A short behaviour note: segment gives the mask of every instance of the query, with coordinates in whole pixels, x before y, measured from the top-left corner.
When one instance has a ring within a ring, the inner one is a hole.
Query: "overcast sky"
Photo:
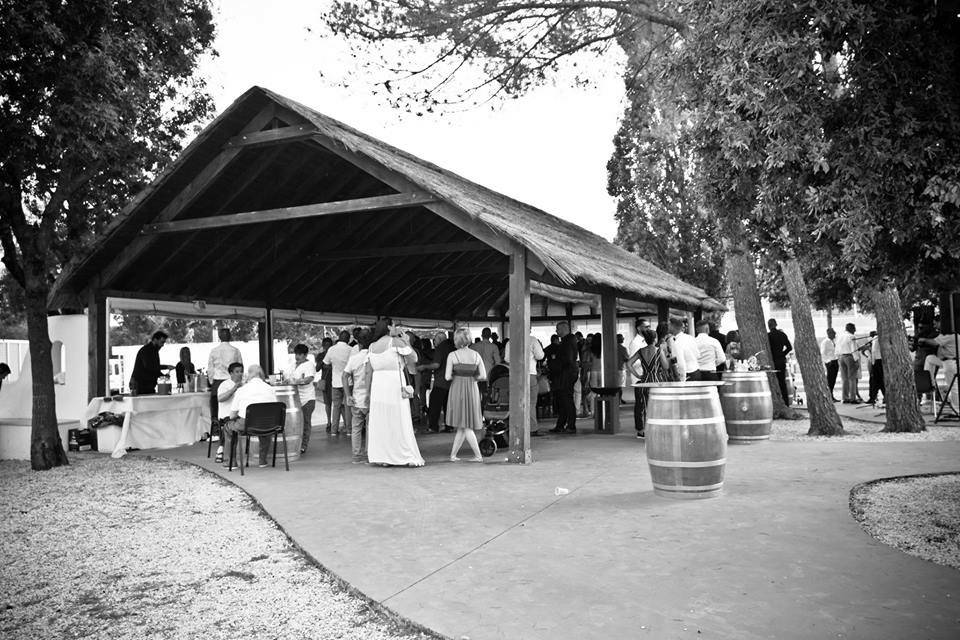
[[[614,201],[606,194],[606,168],[622,107],[622,86],[615,60],[601,63],[612,71],[598,74],[596,88],[546,87],[519,99],[460,113],[419,117],[379,104],[371,92],[374,83],[385,78],[362,77],[347,90],[337,86],[344,70],[353,64],[343,43],[322,35],[320,13],[325,2],[302,0],[219,0],[216,20],[218,35],[215,46],[220,56],[202,65],[219,112],[254,84],[266,87],[472,180],[575,223],[611,240],[616,232]]]

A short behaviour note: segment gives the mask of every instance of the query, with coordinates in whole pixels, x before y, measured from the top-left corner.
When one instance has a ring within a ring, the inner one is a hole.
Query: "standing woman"
[[[196,374],[196,368],[194,364],[191,360],[191,353],[189,347],[184,346],[180,350],[180,360],[175,367],[176,380],[178,388],[182,390],[186,382],[188,374]]]
[[[416,363],[416,356],[399,328],[392,329],[387,321],[379,319],[374,331],[375,340],[369,348],[368,363],[371,372],[367,423],[368,443],[368,462],[384,466],[404,466],[419,467],[425,465],[416,441],[412,423],[409,396],[404,392],[406,383],[404,370]]]
[[[657,345],[658,340],[657,335],[653,330],[646,328],[641,330],[641,335],[646,344],[638,350],[627,362],[627,366],[638,378],[640,383],[647,383],[666,382],[669,378],[669,362],[662,348]],[[645,430],[646,408],[649,392],[649,388],[637,388],[636,400],[634,412],[635,428],[637,433],[637,438],[645,438]],[[636,362],[640,362],[640,367],[636,368]]]
[[[602,334],[598,332],[592,335],[587,354],[588,352],[587,361],[588,368],[587,379],[587,388],[585,413],[592,414],[593,412],[595,396],[593,389],[601,387],[602,371]]]
[[[447,403],[446,425],[457,428],[450,457],[450,461],[459,461],[457,455],[465,439],[474,453],[473,462],[484,462],[474,430],[483,429],[480,394],[477,382],[486,380],[487,376],[483,362],[479,353],[469,348],[472,342],[470,332],[465,328],[459,328],[454,334],[454,343],[456,350],[447,357],[445,378],[451,382]]]

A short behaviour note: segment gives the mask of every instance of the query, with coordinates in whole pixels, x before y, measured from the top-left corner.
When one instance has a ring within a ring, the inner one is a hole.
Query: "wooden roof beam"
[[[144,235],[213,229],[271,222],[287,222],[294,219],[308,218],[346,213],[356,213],[373,212],[388,209],[401,209],[419,206],[437,201],[436,197],[424,192],[404,193],[313,204],[256,211],[250,211],[226,215],[144,225],[140,234]]]
[[[443,243],[412,245],[330,252],[319,255],[311,256],[311,260],[322,261],[356,260],[389,257],[414,256],[429,254],[455,253],[471,251],[487,251],[491,248],[482,241],[467,241],[465,242]]]
[[[221,150],[219,155],[208,163],[163,209],[154,219],[163,222],[172,220],[195,201],[223,172],[237,157],[243,151],[243,147]],[[100,286],[109,286],[118,275],[144,253],[150,243],[150,239],[138,235],[107,265],[100,271],[99,278]],[[255,132],[273,119],[275,110],[272,105],[268,105],[249,120],[243,129],[244,132]],[[150,186],[150,191],[156,188],[155,184]],[[169,176],[163,176],[164,181]],[[138,198],[133,203],[139,203]]]
[[[384,166],[365,155],[348,148],[344,143],[319,133],[311,139],[316,143],[349,162],[391,187],[399,191],[414,191],[420,188],[413,180]],[[451,205],[445,201],[437,201],[424,206],[429,210],[484,242],[501,253],[509,256],[517,246],[513,240],[495,231],[481,221],[474,218],[469,214]]]
[[[308,139],[318,131],[311,125],[297,125],[240,134],[230,139],[222,148],[238,148],[271,145]]]

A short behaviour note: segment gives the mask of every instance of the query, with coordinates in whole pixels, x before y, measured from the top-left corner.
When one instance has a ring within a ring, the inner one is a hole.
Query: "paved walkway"
[[[641,442],[627,435],[554,436],[534,439],[534,465],[447,463],[452,433],[420,436],[426,468],[383,468],[351,464],[347,440],[325,437],[321,429],[307,457],[291,465],[291,471],[252,468],[244,478],[205,459],[205,444],[155,453],[190,461],[223,475],[248,491],[307,552],[332,572],[402,616],[454,639],[721,638],[940,638],[956,640],[960,626],[960,571],[920,560],[879,543],[864,533],[848,512],[849,491],[856,483],[887,476],[960,470],[960,442],[872,443],[844,442],[774,442],[729,448],[724,495],[703,501],[677,501],[654,496]],[[555,496],[557,486],[570,490],[568,495]]]

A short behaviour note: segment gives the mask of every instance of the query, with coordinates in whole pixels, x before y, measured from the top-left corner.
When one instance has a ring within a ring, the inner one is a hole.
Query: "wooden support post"
[[[658,316],[658,323],[664,323],[669,321],[669,313],[670,311],[669,304],[664,302],[658,302],[657,308]]]
[[[531,416],[530,373],[529,368],[531,335],[530,326],[530,283],[527,271],[527,249],[521,248],[511,256],[509,282],[509,351],[511,367],[509,411],[510,415],[510,451],[508,457],[509,462],[527,464],[532,463],[532,453],[530,443],[530,422]]]
[[[88,328],[88,400],[109,394],[109,379],[108,334],[107,329],[108,323],[106,299],[97,291],[91,291],[88,296],[87,314]]]
[[[619,387],[620,383],[617,342],[616,337],[617,332],[616,297],[612,291],[604,291],[601,295],[601,333],[602,337],[601,364],[601,386],[608,390]],[[619,395],[615,395],[612,400],[598,396],[596,411],[603,411],[607,412],[606,418],[601,425],[602,432],[613,434],[619,429]],[[605,407],[599,408],[602,403]]]
[[[619,374],[616,337],[617,331],[616,298],[613,292],[602,294],[601,299],[602,368],[601,373],[601,385],[607,388],[619,385]]]
[[[686,315],[687,327],[687,332],[691,335],[696,336],[696,330],[694,314],[691,312],[687,311],[685,315]]]
[[[272,310],[267,307],[265,321],[258,323],[258,335],[259,347],[260,365],[266,375],[273,374],[273,326]]]

